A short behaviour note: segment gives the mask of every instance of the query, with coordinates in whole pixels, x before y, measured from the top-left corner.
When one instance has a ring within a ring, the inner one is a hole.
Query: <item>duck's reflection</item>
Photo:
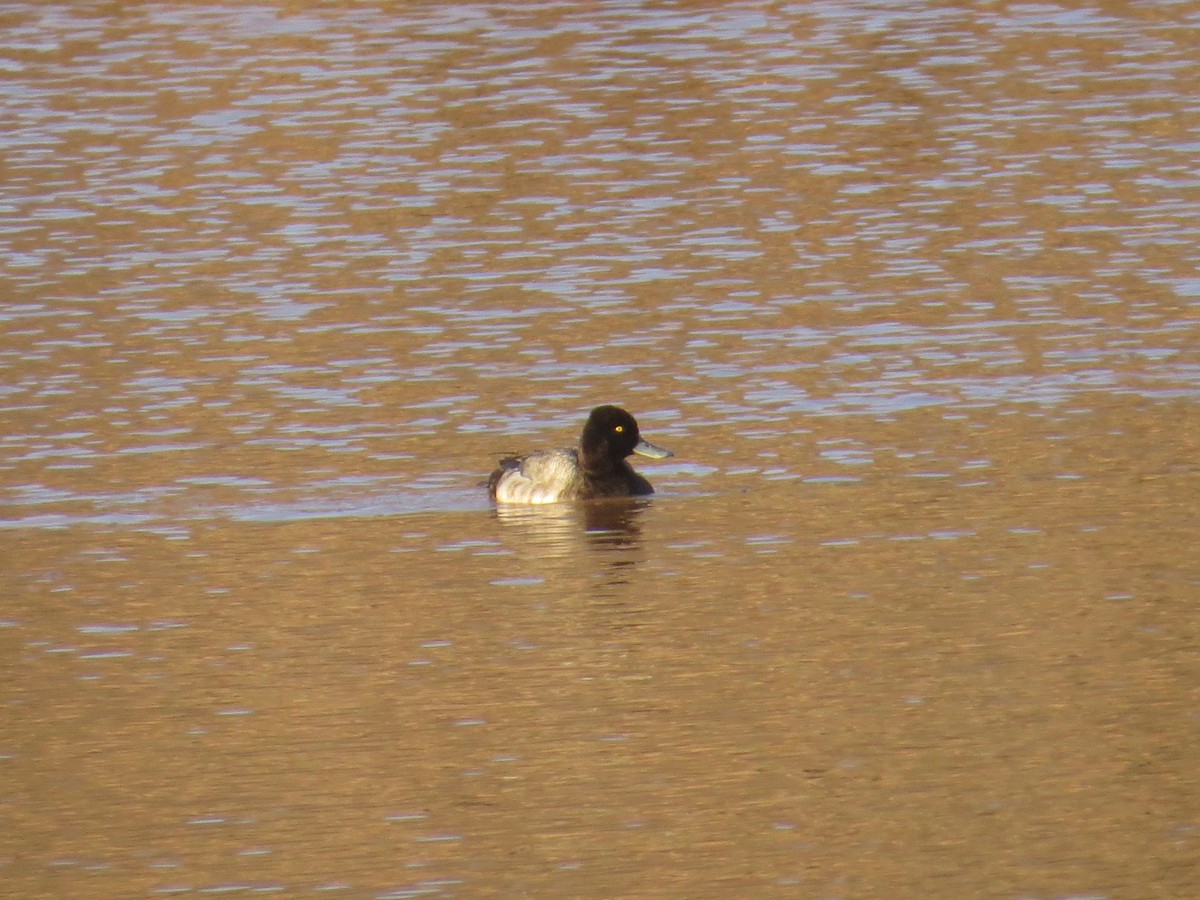
[[[558,503],[537,505],[521,504],[501,504],[494,508],[496,516],[504,525],[520,528],[541,546],[563,552],[574,552],[584,545],[602,549],[637,546],[640,542],[640,517],[649,505],[649,501],[629,498],[616,498],[575,503]]]
[[[524,534],[523,548],[542,558],[577,558],[582,551],[602,554],[602,575],[606,584],[622,584],[630,570],[638,564],[641,541],[640,519],[650,504],[646,499],[615,498],[580,502],[533,505],[501,504],[494,509],[497,519],[506,526],[522,530]]]

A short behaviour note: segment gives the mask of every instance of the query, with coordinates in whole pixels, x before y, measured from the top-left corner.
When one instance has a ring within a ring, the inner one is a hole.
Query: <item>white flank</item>
[[[580,479],[580,470],[576,451],[564,449],[533,454],[521,460],[519,467],[503,475],[496,487],[496,501],[503,503],[545,504],[557,502],[576,489]]]

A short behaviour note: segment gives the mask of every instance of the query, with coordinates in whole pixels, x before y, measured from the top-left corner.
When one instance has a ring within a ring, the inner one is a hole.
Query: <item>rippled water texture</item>
[[[15,2],[0,6],[0,730],[0,879],[23,897],[265,892],[359,896],[801,896],[1194,897],[1200,889],[1197,451],[1200,447],[1200,68],[1194,3],[947,6],[923,3],[124,4]],[[589,407],[623,403],[674,459],[638,464],[660,493],[639,503],[493,510],[479,484],[501,454],[572,442]]]

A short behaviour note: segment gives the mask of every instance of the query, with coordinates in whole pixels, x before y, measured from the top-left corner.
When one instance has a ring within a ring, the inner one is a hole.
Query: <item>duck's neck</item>
[[[581,451],[581,464],[584,471],[589,477],[604,477],[620,471],[624,466],[624,460],[613,460],[606,442],[602,442],[600,446],[596,447],[590,453]]]

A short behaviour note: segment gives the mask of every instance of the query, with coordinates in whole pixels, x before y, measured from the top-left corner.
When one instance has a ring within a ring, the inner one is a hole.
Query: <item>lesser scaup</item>
[[[649,482],[635,471],[625,459],[632,453],[657,459],[673,456],[671,452],[648,443],[641,438],[636,420],[623,409],[608,404],[593,409],[582,431],[579,447],[539,452],[527,456],[503,458],[488,480],[489,493],[497,502],[540,504],[561,501],[651,494],[653,490]]]

